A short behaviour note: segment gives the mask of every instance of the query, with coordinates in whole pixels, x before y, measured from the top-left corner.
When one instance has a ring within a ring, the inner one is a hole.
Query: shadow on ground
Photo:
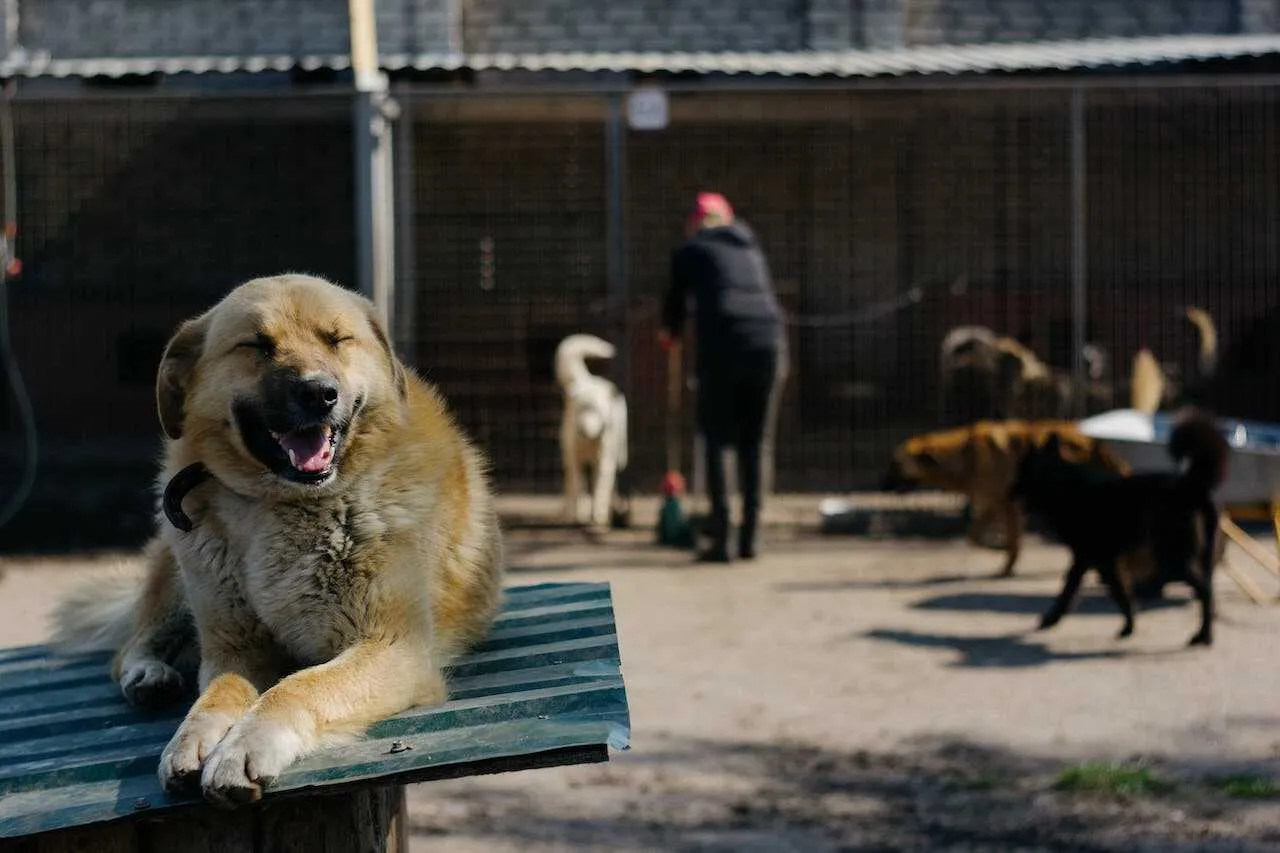
[[[912,609],[934,611],[975,612],[1038,616],[1049,610],[1055,595],[1045,594],[976,591],[940,595],[918,601],[911,605]],[[1108,615],[1120,619],[1116,605],[1104,594],[1097,590],[1087,590],[1079,596],[1067,618],[1073,615]],[[1144,599],[1137,602],[1139,619],[1142,611],[1150,611],[1184,607],[1191,603],[1190,599],[1184,598],[1165,597],[1160,599]]]
[[[929,739],[894,753],[843,752],[802,745],[678,741],[651,744],[602,766],[553,771],[538,784],[526,774],[429,786],[410,793],[411,832],[422,849],[557,851],[732,851],[746,853],[890,851],[1072,851],[1078,853],[1142,850],[1260,853],[1280,843],[1280,820],[1273,803],[1236,800],[1206,784],[1205,769],[1181,767],[1176,774],[1153,762],[1149,770],[1174,783],[1170,789],[1134,797],[1055,791],[1055,780],[1068,761],[1024,756],[963,741]]]
[[[957,657],[947,665],[962,668],[1025,668],[1057,663],[1120,658],[1127,656],[1122,650],[1110,650],[1091,652],[1070,652],[1053,650],[1044,644],[1031,639],[1029,634],[1014,634],[986,637],[940,634],[902,630],[876,629],[856,636],[863,638],[925,648],[946,649],[955,652]]]

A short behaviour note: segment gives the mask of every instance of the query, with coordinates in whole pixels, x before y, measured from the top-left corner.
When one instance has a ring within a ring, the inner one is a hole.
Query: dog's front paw
[[[1126,623],[1117,634],[1117,639],[1122,639],[1129,638],[1134,632],[1134,625],[1131,623]]]
[[[1047,613],[1041,617],[1038,623],[1037,629],[1042,631],[1052,628],[1059,622],[1061,617],[1054,613]]]
[[[302,740],[294,730],[284,725],[245,718],[231,730],[206,761],[201,777],[201,788],[206,799],[216,804],[229,807],[260,800],[263,789],[304,752]]]
[[[191,793],[198,787],[202,766],[235,722],[233,718],[225,714],[196,713],[187,718],[163,750],[158,767],[158,776],[165,790],[175,794]]]
[[[186,689],[186,683],[179,671],[160,660],[150,659],[132,663],[122,671],[119,681],[121,689],[127,701],[136,707],[147,709],[158,709],[174,704],[182,697]]]

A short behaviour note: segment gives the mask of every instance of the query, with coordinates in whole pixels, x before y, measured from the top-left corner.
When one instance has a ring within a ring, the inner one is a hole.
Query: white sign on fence
[[[627,101],[627,116],[629,125],[633,130],[644,131],[661,130],[667,127],[669,121],[668,98],[665,90],[653,86],[637,89],[629,94]]]

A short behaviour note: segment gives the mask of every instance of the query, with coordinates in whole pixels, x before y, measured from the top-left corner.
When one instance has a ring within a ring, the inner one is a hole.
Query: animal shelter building
[[[464,425],[492,457],[496,484],[505,491],[556,491],[561,479],[552,352],[566,334],[590,331],[618,344],[621,357],[601,366],[629,395],[632,482],[655,490],[663,469],[663,424],[675,416],[692,443],[694,388],[668,412],[663,355],[655,344],[659,304],[688,205],[698,190],[721,191],[760,235],[788,316],[789,364],[776,441],[777,490],[844,491],[874,486],[895,442],[949,420],[939,372],[940,343],[953,327],[975,324],[1018,340],[1052,370],[1080,378],[1085,345],[1102,355],[1090,380],[1121,406],[1134,353],[1146,347],[1176,376],[1194,371],[1202,338],[1184,314],[1191,305],[1211,315],[1218,348],[1212,395],[1225,415],[1277,418],[1278,347],[1266,330],[1280,311],[1280,0],[1153,0],[1145,3],[858,0],[596,3],[585,0],[377,0],[378,61],[389,82],[384,122],[391,213],[373,238],[360,163],[347,4],[326,0],[16,1],[4,4],[0,70],[10,83],[21,276],[8,286],[16,362],[25,374],[39,425],[41,474],[29,510],[92,517],[112,536],[141,537],[152,513],[149,480],[158,441],[153,385],[158,354],[175,326],[248,277],[294,269],[357,286],[367,278],[357,246],[383,241],[395,290],[389,309],[400,354],[442,389]],[[7,470],[17,471],[24,449],[12,393],[0,407]],[[637,90],[659,107],[657,118],[637,113]],[[36,535],[18,523],[0,536]]]

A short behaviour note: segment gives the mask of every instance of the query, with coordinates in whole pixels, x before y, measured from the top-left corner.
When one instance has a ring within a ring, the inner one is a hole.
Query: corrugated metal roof
[[[1005,71],[1062,70],[1280,54],[1280,35],[1250,36],[1191,36],[919,47],[884,50],[813,51],[785,53],[600,53],[472,54],[464,56],[383,57],[388,68],[411,67],[419,70],[465,68],[479,70],[680,72],[761,75],[857,77],[887,75],[979,73]]]
[[[702,53],[640,52],[474,53],[383,54],[382,63],[385,69],[530,71],[651,72],[756,75],[864,77],[887,75],[979,73],[1117,67],[1186,61],[1262,56],[1280,53],[1280,34],[1174,36],[914,47],[880,50]],[[110,58],[106,59],[57,59],[35,56],[14,56],[0,64],[0,74],[7,76],[117,76],[154,73],[259,72],[268,70],[349,68],[348,55],[270,56]]]
[[[594,749],[594,760],[604,760],[608,748],[627,749],[630,726],[609,586],[601,583],[547,584],[509,589],[505,607],[486,640],[450,670],[451,701],[440,707],[410,710],[374,726],[363,741],[314,755],[285,771],[268,793],[372,779],[391,781],[439,777],[448,769],[478,761],[513,760],[571,750]],[[169,797],[160,786],[155,773],[160,751],[177,728],[181,714],[141,715],[130,708],[106,673],[107,656],[54,657],[41,645],[0,651],[0,839],[173,810],[198,804],[198,800]],[[390,753],[393,739],[411,748]]]

